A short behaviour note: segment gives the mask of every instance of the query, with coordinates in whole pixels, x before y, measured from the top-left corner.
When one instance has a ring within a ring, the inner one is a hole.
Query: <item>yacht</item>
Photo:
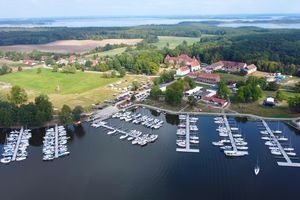
[[[237,146],[237,149],[240,150],[248,150],[248,147],[244,146]]]
[[[290,156],[296,156],[296,153],[292,152],[287,152],[286,154]]]
[[[281,136],[283,137],[277,137],[277,140],[280,141],[288,141],[288,138]]]
[[[129,141],[131,141],[135,138],[133,137],[128,137],[127,140]]]
[[[111,131],[110,131],[106,134],[111,135],[117,132],[117,130],[113,130]]]
[[[211,143],[215,146],[223,146],[225,144],[223,142],[219,141],[217,142],[213,142]]]
[[[283,149],[286,151],[294,151],[294,148],[288,147]]]
[[[248,152],[246,151],[238,151],[228,150],[224,150],[224,154],[227,156],[234,157],[239,157],[243,156],[248,155]]]
[[[190,143],[193,144],[199,144],[199,141],[197,140],[190,140]]]
[[[4,164],[9,164],[11,161],[11,157],[5,157],[3,158],[2,158],[0,162]]]

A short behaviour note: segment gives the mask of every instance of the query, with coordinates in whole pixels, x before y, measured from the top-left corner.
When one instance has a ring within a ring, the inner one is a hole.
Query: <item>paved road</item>
[[[162,108],[160,108],[144,104],[135,104],[131,107],[139,106],[146,107],[150,109],[156,110],[160,110],[171,114],[177,115],[182,114],[197,115],[216,116],[221,116],[222,114],[222,112],[218,113],[198,112],[186,112],[174,111]],[[296,121],[300,120],[300,117],[292,118],[280,118],[264,117],[251,114],[233,113],[226,113],[227,116],[246,117],[252,118],[260,120],[265,120],[276,121],[280,120],[281,121]]]

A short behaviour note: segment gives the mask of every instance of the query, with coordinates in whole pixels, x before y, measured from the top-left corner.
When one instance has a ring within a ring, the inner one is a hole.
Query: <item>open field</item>
[[[181,37],[163,36],[159,36],[159,42],[153,44],[156,46],[160,49],[161,49],[167,46],[167,44],[169,44],[169,48],[173,49],[184,41],[185,41],[190,45],[199,41],[200,41],[200,38],[196,37]]]
[[[228,81],[243,81],[247,79],[247,77],[242,76],[233,74],[225,73],[216,73],[220,75],[221,79],[221,80]]]
[[[115,78],[102,78],[100,74],[78,72],[74,74],[54,73],[46,69],[42,69],[42,74],[36,74],[37,70],[35,69],[33,70],[26,70],[2,76],[0,76],[0,82],[4,82],[9,83],[13,85],[18,85],[26,89],[30,100],[33,100],[37,95],[42,94],[47,94],[50,98],[54,105],[54,106],[60,108],[64,104],[66,104],[73,107],[77,105],[80,105],[84,107],[88,107],[94,103],[101,103],[104,101],[112,98],[115,93],[116,95],[119,91],[111,89],[108,85],[115,82],[122,81],[122,84],[118,87],[122,88],[130,84],[134,80],[139,78],[135,77],[126,77],[121,79]],[[2,97],[8,93],[8,90],[1,90]],[[59,90],[56,89],[59,87]]]
[[[4,46],[0,46],[0,50],[5,51],[29,52],[36,50],[44,52],[63,53],[82,53],[87,52],[96,48],[97,47],[102,47],[108,44],[120,44],[135,45],[138,43],[142,41],[142,39],[106,39],[104,40],[98,40],[100,41],[94,40],[63,40],[50,43],[41,45],[24,45]]]
[[[123,48],[118,48],[107,51],[97,53],[91,54],[89,54],[84,57],[87,59],[93,59],[93,58],[95,55],[99,57],[112,56],[119,55],[117,54],[121,54],[128,48],[126,47],[121,47]]]

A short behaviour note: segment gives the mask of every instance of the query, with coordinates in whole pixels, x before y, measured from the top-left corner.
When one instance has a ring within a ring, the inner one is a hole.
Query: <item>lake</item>
[[[142,147],[134,146],[126,140],[122,142],[118,136],[108,136],[107,131],[101,128],[96,129],[85,123],[78,127],[68,126],[67,131],[71,138],[68,145],[70,156],[47,162],[42,161],[42,142],[45,129],[34,130],[28,149],[29,156],[26,161],[12,163],[8,165],[0,164],[1,190],[1,199],[9,200],[26,199],[36,200],[91,199],[103,199],[107,200],[122,199],[136,200],[144,199],[148,200],[185,199],[238,199],[271,199],[275,200],[290,199],[296,199],[300,182],[300,168],[279,167],[276,162],[280,160],[272,156],[262,140],[257,122],[236,118],[229,119],[236,121],[249,145],[249,156],[241,158],[228,158],[216,147],[212,146],[211,142],[219,140],[213,117],[200,116],[198,124],[199,129],[198,133],[200,142],[199,147],[200,153],[176,153],[176,133],[178,121],[178,116],[161,114],[145,109],[138,109],[139,113],[146,114],[165,121],[164,126],[159,130],[154,130],[152,134],[158,134],[159,138],[155,143]],[[267,122],[274,129],[280,128],[291,141],[298,155],[300,155],[300,134],[283,123]],[[137,129],[149,134],[150,130],[139,125],[133,125],[117,119],[109,119],[108,124],[125,129]],[[258,158],[261,170],[259,175],[255,177],[254,168]],[[5,134],[10,130],[2,130],[0,136],[1,150],[5,139]]]

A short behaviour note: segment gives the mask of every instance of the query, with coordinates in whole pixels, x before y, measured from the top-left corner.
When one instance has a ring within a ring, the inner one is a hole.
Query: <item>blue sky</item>
[[[144,15],[210,15],[233,14],[259,14],[282,13],[300,13],[300,0],[0,0],[0,8],[1,6],[0,18],[18,18],[41,17],[72,16],[117,16],[124,15],[129,16]]]

